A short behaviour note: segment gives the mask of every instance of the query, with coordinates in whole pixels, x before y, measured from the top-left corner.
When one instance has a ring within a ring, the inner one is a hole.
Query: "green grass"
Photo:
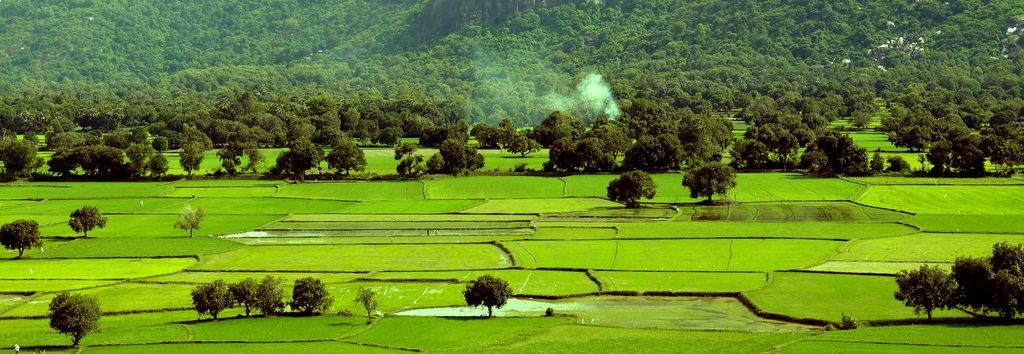
[[[556,178],[532,177],[461,177],[459,178],[445,178],[426,181],[428,199],[474,199],[497,198],[556,198],[564,196],[564,183]]]
[[[603,285],[605,290],[638,291],[701,292],[737,292],[753,290],[766,285],[766,273],[720,273],[698,272],[621,272],[599,271],[595,274]]]
[[[52,215],[62,216],[65,222],[72,212],[84,206],[95,206],[102,213],[177,213],[188,199],[153,197],[144,197],[142,198],[121,198],[77,200],[49,200],[14,206],[6,208],[0,208],[0,213],[9,214]],[[143,205],[139,206],[141,201]]]
[[[583,269],[707,271],[758,271],[801,268],[818,263],[838,248],[840,242],[805,240],[634,240],[612,241],[526,241],[505,243],[515,255],[519,264],[528,267],[551,267]]]
[[[538,227],[536,233],[529,239],[559,239],[563,240],[582,239],[615,239],[618,233],[616,229],[612,227],[593,228],[575,227]]]
[[[737,187],[730,192],[728,198],[743,202],[778,201],[830,201],[849,200],[863,187],[854,183],[837,179],[805,177],[799,174],[787,173],[760,173],[756,174],[737,174]],[[607,195],[607,184],[618,175],[582,175],[566,177],[568,196],[579,197],[603,197]],[[681,186],[682,174],[656,174],[651,176],[659,186],[653,202],[688,203],[699,201],[689,198],[689,190]]]
[[[186,308],[192,306],[190,293],[193,287],[189,285],[173,284],[153,284],[125,283],[115,285],[88,289],[75,292],[96,296],[104,313],[133,311]],[[50,294],[34,297],[32,302],[17,307],[3,314],[4,317],[34,316],[45,316],[48,312],[49,301],[57,294]]]
[[[854,319],[863,321],[920,319],[912,310],[893,298],[893,293],[897,290],[894,278],[886,276],[875,276],[784,272],[774,274],[770,286],[747,293],[750,298],[764,310],[801,318],[810,318],[834,321],[840,321],[842,312],[851,315]],[[960,311],[938,311],[933,315],[937,318],[968,316]]]
[[[373,354],[380,353],[403,353],[403,351],[332,341],[325,341],[321,342],[269,343],[200,343],[178,344],[152,344],[146,345],[91,347],[85,353],[109,354],[128,353],[217,353],[234,352],[257,353],[282,353],[293,352]]]
[[[1024,329],[1023,325],[970,325],[948,324],[931,324],[925,325],[866,327],[853,331],[837,331],[825,333],[815,338],[822,340],[853,342],[862,342],[933,345],[968,346],[986,347],[991,346],[1000,346],[1024,348],[1024,344],[1020,339],[1020,335]]]
[[[87,199],[100,197],[109,198],[144,197],[152,197],[162,195],[171,191],[171,187],[163,183],[137,182],[128,184],[116,182],[57,182],[35,183],[18,183],[0,184],[0,199]]]
[[[853,239],[896,236],[917,233],[918,230],[904,225],[879,223],[834,223],[812,222],[795,223],[745,222],[730,223],[720,222],[673,222],[669,223],[637,224],[623,224],[617,225],[620,238],[705,238],[728,237],[795,238]]]
[[[108,215],[108,222],[105,228],[92,230],[88,237],[106,238],[155,237],[189,237],[188,231],[179,230],[172,227],[178,219],[178,215]],[[284,215],[207,215],[202,223],[202,227],[194,232],[195,236],[223,235],[247,231],[269,223]],[[53,237],[57,236],[68,237],[82,236],[77,234],[65,223],[52,226],[41,227],[40,231],[44,237]]]
[[[851,353],[941,353],[957,354],[966,352],[987,354],[992,353],[1020,353],[1021,349],[999,348],[920,345],[869,343],[837,342],[814,340],[795,343],[784,348],[782,353],[838,353],[842,354]]]
[[[186,187],[176,186],[172,192],[167,196],[178,197],[264,197],[276,195],[277,191],[277,187],[264,187],[260,186],[246,187]]]
[[[1012,178],[993,177],[987,178],[944,178],[922,177],[849,177],[848,179],[862,183],[878,186],[885,185],[983,185],[1019,185],[1024,184],[1024,180],[1020,179]]]
[[[1024,233],[1024,215],[1015,214],[995,215],[938,214],[921,214],[906,218],[904,221],[927,231],[944,232],[1001,233]]]
[[[432,272],[410,272],[406,273],[392,272],[379,272],[369,278],[383,280],[439,280],[465,282],[474,281],[480,276],[487,275],[498,277],[507,281],[515,294],[534,295],[561,295],[584,294],[598,291],[597,285],[582,272],[540,271],[528,270],[495,270],[491,271]]]
[[[312,317],[269,317],[225,319],[218,321],[207,321],[189,325],[196,341],[285,341],[333,339],[356,333],[363,330],[367,327],[365,317],[317,316]]]
[[[74,280],[0,280],[0,293],[23,292],[47,292],[82,289],[87,288],[109,285],[115,283],[112,281]]]
[[[47,279],[66,280],[91,280],[139,278],[174,273],[195,264],[197,260],[190,258],[156,259],[73,259],[51,260],[28,259],[9,261],[0,261],[0,277],[9,280]]]
[[[178,214],[185,203],[195,208],[203,208],[209,215],[280,215],[296,213],[322,213],[337,212],[349,208],[357,203],[352,202],[321,200],[314,200],[290,198],[199,198],[195,199],[185,199],[183,204],[157,210],[152,212],[172,214]]]
[[[617,208],[622,208],[621,204],[615,203],[604,199],[590,198],[559,198],[555,199],[508,199],[490,200],[480,205],[468,209],[463,212],[468,213],[495,214],[540,214],[574,212],[580,212],[594,209]]]
[[[902,220],[906,215],[881,209],[865,207],[850,203],[825,202],[827,203],[751,203],[726,206],[700,206],[694,207],[694,215],[689,219],[697,221],[751,221],[774,222],[805,222],[809,221],[842,222],[894,222]]]
[[[351,273],[296,273],[292,272],[284,273],[256,272],[249,273],[243,272],[191,272],[187,271],[168,275],[149,278],[138,281],[161,283],[179,283],[198,284],[207,283],[217,280],[222,280],[228,283],[236,283],[247,278],[253,278],[258,281],[267,276],[279,277],[284,279],[286,283],[290,283],[299,278],[312,277],[319,279],[326,284],[343,283],[351,281],[359,277],[365,276],[365,274]]]
[[[318,183],[313,181],[301,184],[290,184],[282,186],[278,196],[283,197],[361,201],[396,200],[420,200],[425,199],[423,195],[423,184],[419,182],[326,182]]]
[[[277,222],[260,228],[260,230],[385,230],[456,230],[479,229],[525,229],[531,227],[531,222],[527,221],[440,221],[433,222],[423,221],[409,221],[405,222],[397,221],[356,221],[354,222]]]
[[[1019,207],[1024,203],[1024,186],[873,186],[858,201],[873,206],[896,209],[919,214],[1024,214],[1024,208]]]
[[[894,275],[902,270],[918,269],[921,265],[926,263],[918,262],[879,262],[861,261],[857,262],[839,261],[830,261],[806,269],[809,270],[833,273],[846,273],[869,274]],[[947,263],[928,263],[926,264],[933,264],[947,269],[952,265]]]
[[[453,350],[461,348],[471,348],[508,340],[521,335],[540,332],[549,327],[565,323],[567,319],[557,318],[550,318],[458,319],[402,317],[383,319],[369,330],[349,339],[358,342],[396,347],[426,349],[442,349]]]
[[[79,239],[61,244],[41,253],[35,253],[31,258],[98,258],[121,257],[156,257],[179,256],[210,254],[233,250],[243,246],[237,243],[221,239],[204,237],[186,238],[111,238],[105,239],[99,238]]]
[[[558,325],[540,333],[532,333],[528,336],[521,336],[515,340],[479,348],[479,352],[498,353],[635,353],[640,351],[650,353],[755,353],[766,352],[785,343],[804,338],[807,334],[787,332],[775,333],[728,331],[692,331],[637,329],[572,325]]]
[[[301,214],[299,215],[291,215],[282,219],[281,222],[334,222],[338,223],[347,222],[525,222],[531,221],[535,218],[528,216],[504,215],[474,215],[470,214],[430,215],[402,215],[366,214],[362,215],[350,214]]]
[[[361,245],[337,246],[273,246],[247,247],[233,251],[204,257],[198,268],[207,270],[290,271],[361,271],[384,270],[447,270],[462,269],[503,268],[511,265],[505,254],[495,246],[489,245],[377,245],[373,246]]]
[[[357,204],[341,210],[340,212],[356,214],[437,214],[457,212],[464,210],[477,205],[483,202],[482,200],[418,200],[414,201],[370,201]]]
[[[944,234],[923,233],[913,235],[857,241],[846,247],[833,258],[834,260],[847,261],[913,262],[941,262],[952,263],[957,257],[966,256],[991,256],[993,244],[1004,241],[1014,244],[1024,243],[1024,235]]]

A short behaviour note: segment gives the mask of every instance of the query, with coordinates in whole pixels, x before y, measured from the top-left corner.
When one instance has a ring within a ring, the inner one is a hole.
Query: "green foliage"
[[[88,237],[88,232],[96,228],[102,229],[106,226],[107,218],[101,214],[96,206],[83,206],[83,207],[72,212],[68,224],[75,233],[83,233],[83,237]]]
[[[331,152],[325,157],[329,167],[340,171],[344,170],[347,176],[351,170],[360,171],[365,170],[367,162],[363,151],[357,147],[355,143],[351,138],[342,137],[337,144],[333,146]]]
[[[623,174],[610,182],[607,188],[607,197],[613,201],[625,204],[627,208],[636,208],[640,206],[638,202],[640,198],[653,199],[656,193],[657,185],[649,175],[642,171],[632,171]]]
[[[895,299],[914,309],[915,314],[926,313],[930,322],[934,310],[949,308],[953,305],[951,300],[956,284],[946,271],[941,270],[938,266],[922,265],[919,270],[902,271],[897,274],[896,281],[898,288],[894,295]]]
[[[709,203],[715,195],[727,195],[729,190],[736,187],[736,173],[732,168],[719,162],[710,162],[712,163],[703,164],[684,172],[684,176],[682,181],[682,185],[690,190],[690,198],[706,198]]]
[[[224,310],[233,307],[234,303],[234,298],[232,293],[224,281],[218,279],[211,283],[198,285],[191,291],[192,302],[197,313],[201,315],[207,314],[217,321],[218,314]]]
[[[193,171],[198,170],[204,157],[203,151],[204,151],[200,143],[192,142],[184,144],[180,153],[180,166],[185,170],[189,177],[191,177]]]
[[[25,250],[37,247],[41,247],[43,243],[40,237],[39,225],[36,221],[20,219],[0,226],[0,242],[7,250],[17,250],[19,259],[23,255]]]
[[[483,275],[471,284],[467,284],[463,294],[467,305],[475,307],[482,305],[488,308],[488,317],[492,317],[494,308],[502,308],[513,293],[507,281],[488,275]]]
[[[292,300],[290,303],[291,308],[304,314],[309,315],[317,313],[325,313],[329,311],[334,301],[334,297],[328,293],[325,286],[319,279],[311,277],[307,277],[294,280],[294,286],[292,292]]]
[[[378,302],[379,296],[375,291],[370,288],[361,287],[357,290],[357,294],[353,302],[356,304],[364,308],[367,314],[367,324],[371,324],[372,320],[373,312],[376,311],[379,305]]]
[[[247,317],[250,316],[251,309],[258,304],[259,285],[254,278],[249,277],[228,286],[234,302],[243,306]]]
[[[256,300],[254,306],[264,315],[272,316],[283,310],[285,306],[283,284],[283,278],[276,278],[269,275],[260,281],[256,289]]]
[[[179,213],[178,218],[174,225],[174,228],[183,230],[189,232],[191,238],[194,236],[194,231],[202,228],[202,222],[206,215],[204,208],[193,209],[190,205],[186,204],[183,209]]]
[[[305,175],[308,170],[318,166],[324,156],[323,150],[310,142],[308,138],[302,137],[290,144],[289,149],[280,154],[277,159],[277,168],[284,172],[292,173],[299,181],[304,181]]]
[[[71,294],[67,292],[61,292],[49,302],[49,326],[58,332],[71,337],[73,346],[77,346],[87,334],[100,331],[99,321],[101,314],[99,303],[96,297],[83,294]]]

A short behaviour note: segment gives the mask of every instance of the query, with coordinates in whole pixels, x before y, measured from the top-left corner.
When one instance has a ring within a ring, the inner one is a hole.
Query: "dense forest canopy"
[[[732,143],[723,126],[706,118],[717,112],[732,112],[752,125],[740,147],[749,166],[792,166],[797,149],[809,146],[829,122],[844,116],[860,122],[875,111],[878,96],[891,106],[892,118],[882,124],[897,146],[920,151],[943,141],[947,144],[974,139],[960,130],[990,128],[987,155],[1006,154],[1010,167],[1024,156],[1005,144],[1024,144],[1018,125],[1022,115],[1024,4],[1022,0],[963,1],[687,0],[596,1],[348,0],[230,0],[217,2],[54,0],[0,2],[0,126],[12,132],[43,132],[67,148],[99,142],[103,134],[143,126],[131,134],[143,142],[145,133],[165,137],[173,150],[186,141],[199,141],[206,149],[235,142],[281,147],[302,137],[329,147],[341,136],[392,146],[402,137],[416,137],[437,147],[465,122],[463,133],[476,123],[524,127],[538,125],[557,111],[582,119],[582,125],[611,118],[631,139],[652,144],[677,145],[660,137],[673,134],[687,150],[687,156],[671,157],[661,162],[698,161],[717,156]],[[529,137],[549,147],[567,135],[546,136],[540,125]],[[530,145],[507,133],[492,146]],[[598,137],[571,135],[575,139],[611,139],[601,130]],[[566,169],[592,169],[603,164],[584,163]],[[93,138],[68,134],[93,131]],[[592,149],[598,145],[571,142]]]

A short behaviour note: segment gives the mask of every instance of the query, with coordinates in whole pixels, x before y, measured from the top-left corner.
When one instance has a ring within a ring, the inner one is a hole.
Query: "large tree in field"
[[[18,258],[22,257],[25,250],[36,247],[42,247],[42,242],[40,238],[39,226],[37,222],[33,220],[26,220],[22,219],[11,222],[0,227],[0,242],[6,250],[18,250]]]
[[[71,213],[68,224],[75,233],[83,233],[83,237],[88,237],[88,232],[96,228],[103,229],[107,222],[107,217],[100,213],[97,207],[93,206],[83,206],[83,207]]]
[[[607,197],[613,201],[625,204],[627,208],[635,208],[639,206],[639,199],[642,198],[652,199],[656,193],[657,185],[647,173],[642,171],[631,171],[623,174],[610,182],[607,188]]]
[[[730,189],[736,187],[736,175],[734,170],[730,167],[719,162],[713,162],[700,165],[684,172],[684,177],[682,181],[682,185],[690,189],[690,198],[707,198],[707,202],[711,202],[714,195],[726,195]]]
[[[340,171],[345,171],[346,176],[352,171],[364,171],[367,164],[364,152],[359,148],[351,138],[346,136],[339,139],[338,143],[334,145],[331,151],[327,156],[328,167]]]
[[[244,306],[245,313],[246,317],[250,316],[251,309],[257,304],[257,296],[259,284],[257,282],[254,278],[249,277],[237,283],[229,285],[229,289],[235,302]]]
[[[378,307],[378,294],[370,288],[366,288],[360,287],[357,292],[357,296],[353,301],[364,308],[367,314],[367,324],[371,324],[373,311],[375,311]]]
[[[296,279],[294,283],[292,298],[290,305],[292,309],[307,315],[311,315],[315,313],[325,313],[332,307],[335,298],[328,293],[323,283],[318,279],[311,277],[306,278]]]
[[[260,281],[257,287],[255,307],[265,316],[271,316],[283,310],[285,306],[284,299],[283,284],[283,279],[273,277],[268,275]]]
[[[298,139],[289,145],[289,149],[280,154],[276,160],[278,169],[292,173],[298,181],[304,181],[306,171],[315,167],[322,161],[324,154],[322,149],[314,145],[307,139],[303,137]]]
[[[202,226],[202,221],[206,214],[203,208],[193,209],[187,203],[179,214],[179,218],[174,225],[175,228],[190,232],[190,238],[194,236],[194,230],[199,230]]]
[[[73,341],[72,345],[77,346],[87,333],[100,332],[99,321],[101,312],[98,300],[94,296],[82,294],[72,294],[65,291],[53,298],[49,305],[49,326],[59,333],[70,336]]]
[[[463,293],[467,304],[474,307],[482,305],[488,307],[488,317],[492,317],[494,308],[502,308],[507,302],[508,298],[512,296],[512,291],[507,281],[488,275],[480,276],[472,285],[467,284]]]
[[[903,302],[908,307],[914,308],[915,314],[926,313],[931,322],[933,310],[948,308],[952,305],[952,300],[956,284],[948,274],[937,266],[923,265],[917,270],[904,270],[897,273],[896,281],[898,288],[894,295],[895,299]]]
[[[233,307],[234,299],[230,290],[223,280],[218,279],[211,283],[198,285],[191,292],[192,299],[195,310],[200,315],[208,314],[216,321],[219,313],[225,309]]]
[[[182,146],[182,149],[179,155],[180,159],[179,163],[186,172],[188,177],[191,178],[192,172],[199,169],[204,157],[204,151],[201,143],[195,142],[188,142]]]
[[[849,175],[863,175],[869,171],[866,149],[860,147],[848,136],[834,130],[823,130],[806,149],[804,155],[821,157],[816,159],[802,159],[810,162],[804,167],[816,173],[822,173],[828,175],[844,174]]]

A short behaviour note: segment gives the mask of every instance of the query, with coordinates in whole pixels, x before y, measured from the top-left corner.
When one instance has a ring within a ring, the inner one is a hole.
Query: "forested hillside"
[[[276,148],[303,137],[331,147],[342,134],[369,144],[395,145],[400,137],[415,138],[434,146],[480,122],[507,128],[534,126],[551,117],[529,137],[546,147],[597,119],[612,118],[638,143],[665,134],[676,135],[693,161],[719,157],[732,143],[726,128],[706,118],[728,111],[751,124],[732,162],[747,167],[793,167],[797,151],[812,143],[832,121],[846,117],[861,129],[870,122],[880,96],[891,108],[881,127],[896,146],[915,151],[953,144],[951,169],[978,171],[979,156],[1010,167],[1024,163],[1024,129],[1018,128],[1022,116],[1024,0],[961,1],[651,0],[630,1],[554,0],[479,1],[469,0],[231,0],[214,2],[57,0],[7,0],[0,3],[0,127],[19,133],[30,131],[48,135],[93,133],[93,137],[75,137],[67,148],[99,142],[107,133],[137,127],[136,140],[143,141],[146,133],[167,138],[172,149],[200,133],[213,140],[206,148],[237,142]],[[992,138],[984,144],[969,128]],[[964,163],[958,155],[976,156]]]

